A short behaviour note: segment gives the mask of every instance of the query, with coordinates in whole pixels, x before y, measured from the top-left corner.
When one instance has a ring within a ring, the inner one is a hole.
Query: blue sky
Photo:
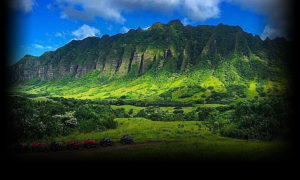
[[[119,33],[124,33],[131,29],[135,29],[140,26],[143,30],[156,22],[168,23],[170,20],[177,19],[181,20],[186,25],[216,25],[220,23],[231,25],[240,25],[244,31],[254,34],[260,35],[264,40],[267,36],[271,38],[284,35],[282,26],[276,24],[272,13],[275,7],[280,7],[279,0],[193,0],[11,0],[11,6],[16,29],[13,33],[13,47],[14,51],[9,64],[15,63],[26,54],[38,56],[42,55],[45,51],[52,51],[62,46],[73,39],[82,39],[89,36],[101,36],[105,34],[113,35]],[[285,18],[277,10],[278,15],[276,21]]]

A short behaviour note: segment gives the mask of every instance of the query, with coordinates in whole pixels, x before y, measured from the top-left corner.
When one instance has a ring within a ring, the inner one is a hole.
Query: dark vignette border
[[[8,6],[8,0],[2,1],[2,6],[1,16],[3,19],[1,30],[5,32],[2,34],[3,38],[1,46],[1,76],[0,74],[1,82],[1,101],[2,105],[1,112],[1,118],[2,123],[1,127],[2,139],[2,143],[5,147],[2,150],[3,156],[6,157],[5,164],[8,169],[15,168],[26,170],[31,167],[38,168],[50,167],[61,168],[73,168],[75,167],[81,169],[89,168],[94,169],[109,168],[132,169],[145,169],[149,168],[149,174],[157,170],[159,171],[163,169],[174,169],[169,173],[176,173],[176,169],[194,170],[198,173],[200,169],[208,171],[213,171],[216,169],[223,169],[223,171],[236,169],[243,170],[247,170],[251,169],[259,172],[263,169],[270,169],[277,168],[284,169],[293,168],[293,162],[298,160],[297,138],[298,124],[296,111],[299,97],[298,80],[298,76],[299,70],[297,53],[298,47],[297,47],[299,39],[297,22],[300,20],[296,16],[298,2],[295,0],[291,0],[289,10],[292,14],[290,22],[293,26],[293,32],[291,32],[293,39],[292,41],[294,49],[293,54],[293,60],[290,65],[290,72],[292,84],[291,101],[293,105],[293,112],[292,116],[294,120],[291,127],[293,136],[291,139],[293,143],[293,147],[289,153],[289,157],[287,161],[279,162],[269,162],[247,163],[237,161],[227,162],[218,161],[214,162],[205,162],[189,161],[179,158],[178,161],[165,161],[159,162],[148,159],[142,159],[138,161],[126,162],[118,160],[107,162],[91,162],[87,164],[81,164],[67,163],[57,164],[54,162],[28,162],[16,162],[12,155],[9,152],[6,145],[8,144],[10,139],[7,135],[11,131],[7,125],[6,111],[7,113],[6,104],[6,89],[8,85],[6,80],[7,76],[7,62],[9,55],[12,50],[11,38],[14,38],[13,32],[22,27],[13,27],[14,18],[13,18]],[[269,171],[271,173],[275,172]]]

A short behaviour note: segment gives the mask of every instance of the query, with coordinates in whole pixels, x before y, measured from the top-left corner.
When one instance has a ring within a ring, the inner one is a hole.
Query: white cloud
[[[271,40],[272,39],[276,37],[280,37],[283,36],[284,33],[283,33],[281,29],[275,28],[273,28],[268,25],[266,25],[262,34],[261,35],[261,39],[265,40],[268,36]]]
[[[123,15],[128,12],[136,10],[142,10],[158,12],[166,14],[170,14],[174,12],[180,12],[184,17],[184,24],[189,24],[192,22],[204,21],[208,19],[221,17],[220,3],[230,3],[252,11],[258,14],[265,16],[266,25],[276,29],[280,29],[284,36],[285,32],[284,29],[291,29],[288,5],[290,0],[56,0],[58,6],[61,10],[61,18],[73,18],[88,21],[94,20],[97,16],[116,23],[124,24],[126,20]]]
[[[222,0],[185,0],[184,3],[184,10],[186,14],[190,19],[198,21],[203,21],[210,18],[215,18],[219,17],[220,13],[219,5],[221,1]]]
[[[42,45],[38,44],[33,44],[34,47],[39,49],[43,49],[44,47]]]
[[[125,12],[136,10],[147,10],[165,13],[171,13],[176,10],[185,13],[189,18],[202,21],[213,17],[218,17],[220,11],[218,5],[221,0],[100,0],[57,0],[62,11],[61,17],[66,18],[74,18],[84,20],[90,20],[96,17],[101,17],[107,20],[122,24],[127,20],[121,15]]]
[[[34,47],[38,49],[48,49],[49,50],[54,48],[51,46],[45,46],[38,44],[33,44]]]
[[[72,18],[84,20],[91,20],[95,18],[96,17],[101,17],[107,20],[110,20],[119,23],[124,23],[125,21],[124,17],[121,15],[121,11],[118,7],[113,4],[113,1],[107,0],[100,0],[102,1],[96,0],[57,0],[58,4],[58,5],[62,11],[61,13],[61,17],[64,18]]]
[[[64,35],[62,33],[58,32],[56,34],[55,32],[55,37],[62,37]]]
[[[95,36],[100,34],[100,30],[99,30],[96,28],[85,24],[83,25],[79,28],[76,30],[72,32],[72,35],[76,37],[78,39],[83,39],[90,36]]]
[[[13,10],[17,11],[20,10],[24,12],[24,13],[28,13],[32,11],[33,6],[35,5],[35,1],[33,0],[12,0],[8,2],[10,3],[10,4],[13,9]]]
[[[54,8],[52,4],[47,4],[46,8],[49,10],[53,10],[53,8]]]
[[[56,37],[62,38],[66,38],[66,36],[67,36],[71,33],[63,31],[61,32],[57,32],[53,35]]]
[[[293,25],[291,22],[291,18],[293,14],[291,7],[291,1],[289,0],[226,0],[227,2],[234,3],[242,7],[242,8],[250,10],[258,14],[262,15],[266,17],[265,19],[266,25],[264,31],[261,35],[262,38],[266,38],[268,36],[269,38],[281,36],[284,36],[289,38],[290,34],[288,34],[292,31],[293,27]]]
[[[126,33],[131,29],[124,26],[121,28],[121,32]]]
[[[185,26],[191,24],[190,20],[188,18],[184,18],[182,21],[182,24]]]
[[[146,26],[148,27],[141,28],[144,30],[148,30],[151,26]]]
[[[60,16],[60,18],[65,19],[69,16],[63,12],[62,12]]]

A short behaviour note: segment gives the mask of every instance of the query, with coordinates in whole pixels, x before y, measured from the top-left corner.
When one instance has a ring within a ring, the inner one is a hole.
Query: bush
[[[77,120],[75,116],[74,118],[74,115],[75,111],[68,111],[70,112],[65,112],[65,114],[61,115],[54,115],[53,117],[58,119],[63,122],[66,126],[71,127],[73,128],[77,126]]]
[[[172,112],[175,114],[183,114],[185,112],[181,109],[177,109]]]
[[[8,102],[8,110],[9,127],[12,131],[11,138],[12,136],[13,141],[30,140],[59,136],[60,135],[67,135],[75,131],[82,132],[86,132],[109,129],[117,127],[117,123],[113,120],[118,114],[118,117],[123,116],[129,116],[122,110],[113,110],[109,105],[99,105],[87,100],[79,100],[59,98],[52,98],[52,100],[46,101],[37,101],[29,99],[25,97],[17,96],[9,97]]]
[[[208,120],[209,116],[209,113],[214,109],[210,108],[202,108],[198,107],[196,111],[198,112],[198,119],[199,121],[203,121]]]
[[[133,113],[133,109],[131,108],[128,113],[130,115],[134,114]]]
[[[231,123],[230,125],[224,127],[221,132],[222,135],[236,138],[251,139],[256,139],[269,140],[279,136],[288,128],[289,116],[289,106],[286,101],[281,98],[271,97],[271,98],[259,100],[250,100],[236,104],[234,107],[234,111]]]

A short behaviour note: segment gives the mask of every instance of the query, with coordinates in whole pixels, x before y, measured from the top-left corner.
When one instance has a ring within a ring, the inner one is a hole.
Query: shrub
[[[209,113],[214,109],[210,108],[202,108],[198,107],[196,111],[198,112],[198,120],[200,121],[204,121],[208,119],[209,117]]]
[[[183,114],[185,112],[181,109],[177,109],[172,112],[175,114]]]
[[[60,135],[67,135],[75,131],[82,132],[87,132],[99,130],[103,130],[117,127],[117,123],[113,120],[116,116],[115,114],[126,116],[123,110],[119,113],[114,111],[109,105],[99,105],[91,101],[59,98],[50,98],[53,100],[45,101],[37,101],[29,99],[25,97],[16,96],[14,97],[9,97],[8,102],[8,109],[9,127],[12,131],[11,136],[13,140],[30,140],[50,137],[54,137]]]
[[[133,109],[131,108],[128,113],[130,115],[134,114],[133,113]]]
[[[282,135],[282,132],[286,132],[286,129],[288,129],[289,115],[289,105],[287,101],[281,98],[271,97],[267,99],[255,99],[237,103],[234,107],[234,112],[232,118],[231,125],[225,126],[221,133],[223,135],[238,138],[248,139],[249,138],[254,139],[258,139],[269,140],[275,137]]]

